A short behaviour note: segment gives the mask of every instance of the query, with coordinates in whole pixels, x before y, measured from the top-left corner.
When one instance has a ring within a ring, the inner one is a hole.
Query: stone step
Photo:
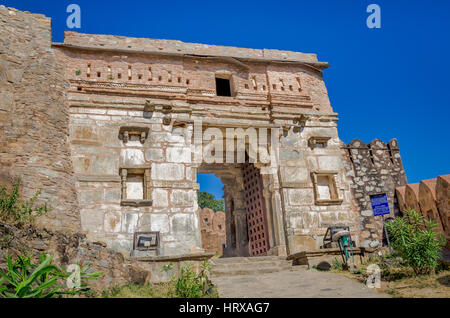
[[[276,266],[268,267],[240,268],[221,270],[212,270],[211,273],[212,278],[217,277],[229,276],[246,275],[258,275],[267,273],[271,273],[283,271],[288,271],[292,268],[289,264],[288,266]]]
[[[213,264],[223,264],[230,263],[234,264],[241,263],[249,263],[265,261],[286,261],[286,257],[272,256],[262,256],[260,257],[237,257],[217,258],[213,258],[209,261]]]
[[[271,256],[263,256],[261,257],[243,257],[221,258],[213,258],[211,261],[212,266],[211,273],[212,277],[234,276],[239,275],[255,275],[290,270],[292,267],[292,261],[287,261],[285,257]]]
[[[212,264],[212,269],[222,270],[238,268],[251,268],[255,267],[259,268],[268,267],[276,267],[291,266],[291,263],[286,261],[260,261],[262,262],[234,263],[220,263]]]

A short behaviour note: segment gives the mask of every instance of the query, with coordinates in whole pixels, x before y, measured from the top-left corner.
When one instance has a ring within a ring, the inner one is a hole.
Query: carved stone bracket
[[[124,143],[128,143],[131,137],[131,136],[135,135],[139,136],[139,140],[143,145],[148,137],[149,132],[149,128],[147,127],[133,127],[129,126],[131,127],[121,127],[119,131],[119,136],[122,136],[122,139]]]
[[[326,146],[328,142],[331,138],[332,137],[318,136],[313,136],[309,138],[308,142],[311,149],[314,150],[315,146],[319,144]]]

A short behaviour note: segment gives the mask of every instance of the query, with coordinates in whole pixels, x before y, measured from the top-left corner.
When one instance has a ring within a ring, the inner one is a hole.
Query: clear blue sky
[[[1,4],[53,17],[53,41],[62,42],[67,14],[65,10],[68,4],[75,3],[80,5],[82,10],[82,27],[79,32],[182,40],[182,41],[256,48],[268,48],[317,53],[320,60],[328,62],[333,66],[323,72],[332,106],[339,115],[340,120],[338,126],[340,137],[346,144],[356,137],[367,143],[376,138],[387,142],[394,137],[398,139],[404,165],[409,183],[450,173],[449,123],[450,119],[450,1],[374,0],[369,1],[359,0],[231,1],[197,1],[193,0],[175,1],[117,1],[85,0],[57,1],[18,0],[0,2]],[[366,8],[371,2],[381,6],[382,29],[368,29],[366,25]],[[200,176],[203,191],[210,179]],[[222,185],[217,185],[211,192],[220,195]]]

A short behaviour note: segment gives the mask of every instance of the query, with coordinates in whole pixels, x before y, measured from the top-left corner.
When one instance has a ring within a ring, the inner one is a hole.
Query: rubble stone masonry
[[[39,200],[47,203],[52,208],[48,215],[40,220],[45,225],[55,229],[75,231],[80,230],[80,219],[69,146],[69,108],[66,102],[66,93],[67,83],[64,77],[64,66],[57,60],[55,52],[51,47],[51,20],[41,14],[32,14],[0,6],[0,183],[12,184],[21,176],[24,196],[32,196],[38,189],[42,190]]]

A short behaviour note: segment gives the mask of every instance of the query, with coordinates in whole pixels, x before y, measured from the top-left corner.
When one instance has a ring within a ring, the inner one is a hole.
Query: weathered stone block
[[[154,163],[153,165],[152,163],[152,179],[155,180],[166,180],[170,181],[183,180],[184,178],[184,165],[180,164],[176,164],[166,163],[158,164]]]
[[[91,166],[91,170],[92,174],[107,174],[111,175],[118,174],[119,170],[119,161],[117,157],[115,156],[96,156],[92,161]]]
[[[165,234],[169,232],[169,219],[168,215],[162,214],[152,214],[151,217],[151,231],[158,231]]]
[[[285,183],[300,183],[300,184],[308,182],[309,178],[309,173],[307,169],[306,168],[292,167],[281,167],[281,173],[282,181]]]
[[[117,211],[109,211],[105,213],[104,222],[104,231],[107,232],[120,232],[121,228],[121,213]]]
[[[97,203],[103,201],[103,191],[99,190],[79,190],[79,193],[80,203],[84,203],[89,204]]]
[[[168,206],[168,191],[163,189],[154,189],[152,194],[153,206],[153,207],[158,208],[164,208]]]
[[[172,205],[177,206],[192,206],[194,203],[194,192],[191,190],[173,190],[170,197],[170,201]]]
[[[313,204],[314,198],[313,189],[288,189],[284,191],[288,191],[289,203],[292,205],[308,205]]]
[[[123,166],[130,167],[135,166],[142,165],[145,163],[144,154],[142,150],[136,149],[122,149],[120,155],[120,159],[122,167]]]
[[[147,149],[145,153],[145,159],[148,161],[156,161],[161,162],[159,161],[164,161],[165,157],[164,159],[163,149],[151,148],[149,149]]]
[[[129,233],[131,234],[135,232],[136,230],[137,225],[138,221],[138,214],[136,213],[124,213],[122,219],[122,228],[121,232],[125,233]]]
[[[181,241],[186,240],[191,240],[195,234],[196,228],[199,227],[194,225],[194,219],[192,214],[176,214],[170,217],[170,224],[171,234],[179,240]]]
[[[323,171],[337,171],[341,169],[341,161],[340,157],[334,156],[320,156],[319,158],[318,156],[319,169]]]
[[[102,232],[103,230],[104,218],[104,212],[100,210],[96,209],[83,209],[80,211],[81,223],[82,227],[85,231],[94,232]]]
[[[112,202],[116,203],[120,202],[121,198],[121,189],[119,188],[115,189],[106,189],[104,190],[105,194],[104,194],[106,203],[107,202]]]
[[[167,148],[166,152],[167,154],[167,161],[169,162],[184,163],[190,163],[191,161],[191,149],[187,147],[170,147],[172,148]]]

